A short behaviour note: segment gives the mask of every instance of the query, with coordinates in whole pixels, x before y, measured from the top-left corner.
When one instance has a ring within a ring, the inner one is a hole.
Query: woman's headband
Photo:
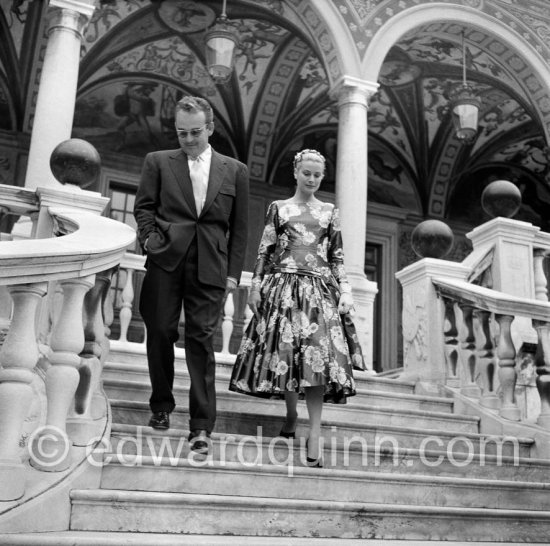
[[[298,152],[294,157],[293,164],[295,169],[297,168],[298,164],[304,160],[304,156],[312,155],[316,157],[311,159],[319,161],[323,164],[323,168],[324,170],[326,160],[322,154],[316,150],[310,149],[305,149]]]

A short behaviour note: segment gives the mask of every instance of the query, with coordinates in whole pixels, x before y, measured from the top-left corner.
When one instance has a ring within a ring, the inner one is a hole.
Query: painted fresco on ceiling
[[[508,163],[514,165],[518,165],[530,171],[544,176],[546,183],[546,190],[550,197],[550,151],[543,139],[539,138],[527,138],[509,145],[493,154],[490,160],[496,162]],[[550,207],[550,199],[548,203]]]
[[[518,129],[521,125],[529,121],[530,117],[522,106],[515,100],[505,96],[501,93],[491,92],[483,96],[484,107],[480,116],[478,136],[474,147],[474,151],[480,149],[492,139]],[[491,100],[492,95],[500,96],[502,100]],[[490,107],[486,107],[487,103]]]
[[[18,56],[21,54],[23,32],[30,0],[2,0],[0,3],[0,7],[4,12],[8,27],[10,30],[12,40]]]
[[[462,67],[463,63],[462,40],[461,32],[465,30],[463,26],[452,23],[436,23],[421,28],[403,37],[398,43],[399,47],[406,51],[413,62],[439,63]],[[500,55],[505,52],[503,44],[497,40],[479,32],[466,29],[465,40],[465,63],[468,71],[475,71],[485,75],[505,81],[509,86],[514,86],[515,81],[506,69],[487,51],[491,51],[496,56]],[[483,44],[484,48],[474,46],[473,43]],[[455,40],[450,40],[447,36],[456,36]]]
[[[109,72],[122,71],[152,72],[162,76],[171,77],[185,85],[189,86],[212,101],[217,109],[228,121],[229,117],[216,86],[209,76],[203,62],[196,56],[196,51],[203,49],[203,32],[215,21],[215,12],[208,6],[191,1],[165,0],[158,9],[158,17],[154,9],[144,10],[144,15],[139,21],[140,32],[138,36],[134,26],[124,28],[116,34],[116,39],[109,44],[110,49],[130,50],[107,63],[85,83],[92,83]],[[249,19],[231,19],[227,22],[237,32],[238,42],[235,54],[235,73],[241,92],[244,120],[248,124],[263,78],[280,42],[288,36],[288,32],[280,27],[269,22]],[[131,2],[124,13],[119,2],[103,6],[86,32],[85,41],[90,44],[106,33],[113,30],[113,25],[140,6],[141,2]],[[313,84],[320,79],[318,67],[311,65],[308,76]],[[164,33],[163,26],[174,33],[170,38],[155,39],[155,34]],[[281,11],[280,2],[266,2],[277,12]],[[135,45],[138,39],[141,45]]]
[[[404,166],[393,154],[383,148],[377,140],[371,139],[369,143],[368,158],[368,200],[382,204],[394,206],[416,212],[420,212],[418,201],[414,187],[414,183]]]
[[[313,56],[309,56],[304,62],[299,74],[299,78],[302,84],[302,91],[298,100],[298,104],[302,104],[315,96],[328,89],[327,76],[325,71],[319,59]]]
[[[147,80],[133,80],[107,84],[85,94],[77,100],[73,128],[73,137],[87,140],[101,150],[141,156],[151,151],[179,147],[174,128],[174,111],[176,103],[182,95],[182,91],[164,84]],[[222,153],[233,153],[220,124],[216,124],[216,131],[211,138],[212,144]]]
[[[409,140],[402,123],[392,103],[384,89],[381,89],[371,97],[368,113],[368,130],[373,133],[381,137],[392,141],[396,147],[400,149],[408,155],[412,157],[412,151]]]
[[[99,0],[97,7],[93,13],[89,23],[85,30],[84,38],[82,42],[82,53],[84,54],[102,37],[109,31],[111,31],[129,15],[144,7],[151,6],[150,0]],[[126,33],[121,32],[117,34],[122,38],[126,37],[134,43],[137,35],[130,36]],[[144,37],[144,26],[142,25],[140,29],[140,38]]]

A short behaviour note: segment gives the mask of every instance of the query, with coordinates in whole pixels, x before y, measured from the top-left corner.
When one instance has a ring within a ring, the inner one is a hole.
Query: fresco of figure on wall
[[[158,145],[157,139],[151,127],[147,118],[155,116],[156,105],[151,95],[156,88],[158,84],[146,82],[147,83],[129,83],[123,95],[116,95],[114,107],[115,114],[123,118],[117,127],[120,139],[115,151],[121,151],[126,147],[128,138],[127,129],[134,124],[145,130],[149,139],[156,145]]]

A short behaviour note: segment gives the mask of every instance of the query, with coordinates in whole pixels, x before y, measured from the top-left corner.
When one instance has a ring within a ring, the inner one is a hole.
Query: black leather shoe
[[[192,451],[198,454],[204,455],[208,455],[209,448],[208,441],[210,434],[205,430],[193,430],[189,435],[188,439],[190,443],[190,447]]]
[[[155,429],[164,430],[168,429],[170,427],[169,416],[169,412],[154,412],[149,422],[149,426]]]

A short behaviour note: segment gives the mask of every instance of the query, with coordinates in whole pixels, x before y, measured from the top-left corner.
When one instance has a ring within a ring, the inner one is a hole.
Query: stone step
[[[147,362],[144,350],[141,345],[128,352],[118,350],[112,346],[102,373],[102,377],[114,376],[120,379],[129,378],[129,375],[139,375],[144,378],[148,378]],[[397,393],[414,394],[415,383],[406,381],[384,377],[378,377],[374,374],[366,372],[354,371],[357,387],[361,389],[369,389],[382,390]],[[235,355],[216,353],[217,377],[229,379],[235,359]],[[185,361],[185,351],[181,349],[176,349],[175,372],[175,384],[182,380],[188,382],[187,367]]]
[[[371,401],[369,397],[364,398],[369,401],[357,402],[353,396],[344,404],[324,404],[323,414],[326,419],[354,422],[364,421],[373,424],[395,424],[395,425],[459,431],[464,432],[477,432],[480,418],[445,412],[430,411],[413,408],[402,408],[400,404],[375,406],[376,399]],[[284,415],[284,401],[263,399],[229,391],[226,387],[223,391],[218,389],[216,398],[218,410],[248,413],[261,412],[266,410],[279,415]],[[150,395],[149,383],[144,381],[104,379],[103,383],[105,391],[110,400],[127,400],[147,402]],[[176,385],[173,390],[176,402],[180,404],[186,404],[189,397],[189,387]],[[306,419],[307,415],[305,403],[299,405],[299,416]]]
[[[550,532],[550,511],[540,511],[422,506],[317,500],[304,500],[193,494],[107,490],[73,490],[71,494],[72,504],[71,530],[98,531],[209,534],[260,536],[362,538],[471,541],[475,540],[539,542],[546,540]]]
[[[330,442],[332,437],[344,441],[365,441],[369,444],[384,443],[400,448],[415,448],[450,449],[454,452],[465,452],[495,454],[500,450],[502,455],[528,457],[535,440],[528,438],[505,437],[446,429],[436,429],[386,424],[373,424],[366,421],[352,423],[349,419],[332,420],[325,417],[322,423],[323,434]],[[284,410],[283,401],[278,406],[276,402],[266,401],[261,413],[219,410],[216,423],[216,432],[271,437],[278,435],[283,420]],[[145,402],[121,400],[111,400],[113,422],[123,424],[146,425],[150,417],[149,405]],[[188,428],[188,412],[186,408],[177,407],[171,415],[171,426],[184,429]],[[298,433],[303,435],[304,426],[300,423]]]
[[[314,538],[287,537],[231,536],[226,535],[218,536],[162,533],[141,533],[74,531],[60,531],[43,533],[19,533],[15,535],[0,535],[0,545],[5,546],[157,546],[241,546],[353,546],[357,545],[378,546],[465,546],[463,541],[384,540],[374,539]],[[525,542],[477,542],[468,542],[468,546],[525,546]]]
[[[522,481],[541,483],[547,481],[550,474],[550,461],[519,457],[429,449],[399,448],[385,442],[380,444],[353,442],[349,444],[330,436],[330,431],[324,441],[324,468],[357,470],[448,477],[464,477],[484,479]],[[210,460],[217,464],[238,463],[246,465],[263,464],[304,466],[301,460],[305,447],[305,437],[288,440],[278,437],[259,437],[233,434],[213,433]],[[129,466],[136,464],[136,456],[160,458],[167,457],[174,461],[189,460],[188,430],[173,428],[167,431],[157,431],[152,428],[114,423],[106,457],[107,462],[114,458]]]
[[[385,406],[416,409],[441,412],[452,413],[454,402],[452,398],[413,394],[391,390],[385,383],[391,380],[382,381],[374,380],[358,381],[357,394],[348,401],[355,403],[360,403],[364,402],[379,406]],[[145,364],[131,364],[109,363],[105,366],[102,376],[104,384],[112,392],[121,381],[133,381],[141,382],[146,385],[145,392],[150,393],[150,385],[148,372]],[[218,393],[228,390],[230,374],[223,371],[216,374],[216,386]],[[185,387],[189,385],[189,378],[187,373],[176,373],[174,385],[176,389]]]
[[[542,483],[415,475],[328,468],[307,468],[304,448],[301,452],[301,466],[267,464],[220,463],[202,456],[175,459],[144,457],[137,458],[134,465],[122,464],[114,458],[103,470],[100,487],[113,490],[177,493],[224,496],[284,498],[295,500],[323,501],[418,506],[503,509],[521,510],[525,507],[534,507],[538,510],[550,510],[550,483]]]

